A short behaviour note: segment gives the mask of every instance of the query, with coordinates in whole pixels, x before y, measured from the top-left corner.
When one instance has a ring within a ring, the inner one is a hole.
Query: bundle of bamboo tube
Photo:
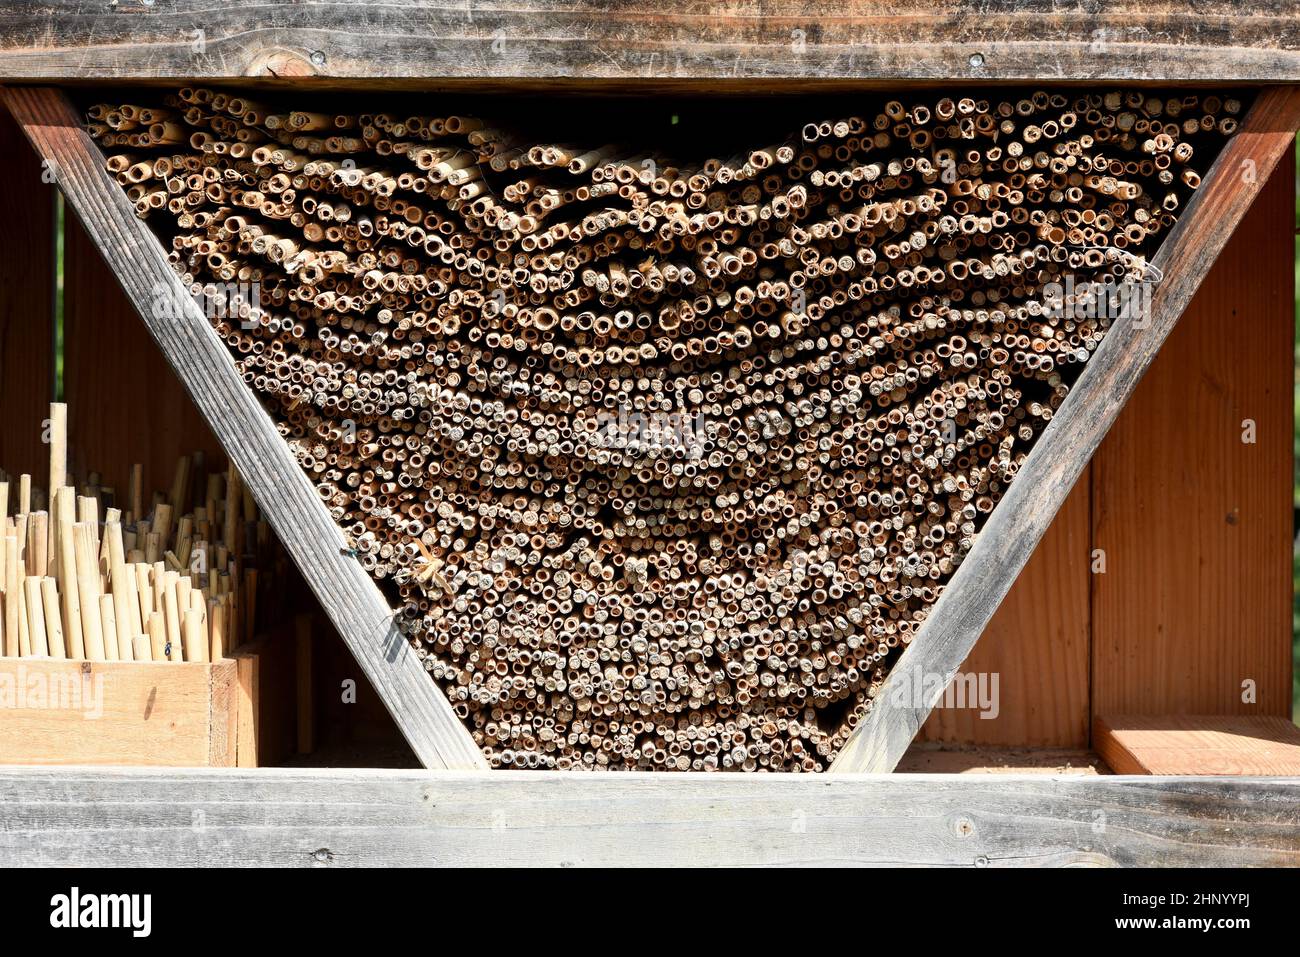
[[[650,148],[591,141],[541,143],[507,122],[422,112],[343,114],[188,87],[154,105],[95,105],[88,120],[125,192],[170,245],[172,262],[272,414],[366,569],[391,586],[413,645],[496,767],[821,770],[869,709],[888,669],[916,631],[1112,320],[1127,289],[1150,281],[1147,260],[1237,121],[1239,101],[1196,93],[1039,91],[1000,99],[931,97],[813,123],[728,154],[675,161]]]
[[[6,657],[47,657],[97,661],[205,662],[219,659],[252,635],[257,609],[257,570],[240,559],[249,529],[265,549],[267,534],[234,471],[207,477],[204,504],[191,507],[193,458],[181,456],[170,495],[155,494],[146,513],[142,491],[142,467],[133,467],[125,509],[104,506],[113,494],[92,474],[80,493],[67,480],[66,406],[51,405],[49,492],[34,486],[30,474],[18,476],[16,511],[9,516],[11,477],[0,469],[0,606],[0,647]]]

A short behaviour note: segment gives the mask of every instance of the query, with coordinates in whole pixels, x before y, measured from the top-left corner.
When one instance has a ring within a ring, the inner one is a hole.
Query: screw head
[[[985,63],[985,58],[983,54],[978,52],[970,55],[969,59],[969,63],[972,68],[978,69],[983,67]]]
[[[323,66],[327,60],[326,55],[323,51],[317,50],[310,53],[310,62],[316,66]]]

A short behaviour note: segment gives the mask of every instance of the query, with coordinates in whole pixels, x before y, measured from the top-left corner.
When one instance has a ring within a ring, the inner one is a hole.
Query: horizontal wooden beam
[[[67,200],[151,334],[240,473],[253,496],[422,763],[427,767],[486,768],[486,761],[444,695],[424,669],[406,637],[397,630],[392,610],[371,578],[349,552],[348,545],[269,416],[240,375],[225,346],[169,264],[164,250],[105,167],[103,155],[81,126],[81,118],[61,90],[47,87],[13,87],[3,90],[5,103],[56,179]]]
[[[870,864],[986,866],[1075,865],[1300,865],[1300,779],[943,776],[939,775],[843,776],[532,772],[298,771],[201,771],[50,769],[0,769],[0,865],[245,866],[454,866],[458,865],[711,866]]]
[[[1300,121],[1300,86],[1267,88],[1258,97],[1238,132],[1221,151],[1189,206],[1154,257],[1151,274],[1158,279],[1147,314],[1118,317],[1029,454],[1010,487],[978,535],[974,546],[946,586],[922,627],[889,674],[870,711],[832,765],[832,771],[875,772],[893,770],[929,714],[934,702],[919,700],[911,688],[934,688],[940,695],[975,644],[1094,453],[1229,238],[1292,141]]]
[[[944,4],[907,0],[882,5],[872,0],[795,0],[778,4],[744,0],[721,5],[693,0],[540,0],[523,6],[506,0],[468,0],[464,3],[262,0],[168,0],[151,5],[135,0],[10,0],[0,7],[0,80],[259,78],[334,78],[501,82],[700,83],[715,91],[739,83],[800,81],[815,84],[865,80],[1063,81],[1067,80],[1284,82],[1300,80],[1300,25],[1292,0],[1177,2],[1170,0],[956,0]]]

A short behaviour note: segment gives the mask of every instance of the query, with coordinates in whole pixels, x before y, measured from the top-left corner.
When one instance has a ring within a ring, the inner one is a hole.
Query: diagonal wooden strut
[[[347,543],[265,411],[241,377],[225,347],[168,262],[164,250],[104,166],[104,157],[81,125],[81,117],[62,91],[52,87],[12,87],[4,89],[4,101],[34,147],[53,169],[59,186],[150,332],[243,477],[253,495],[421,762],[428,768],[486,769],[487,764],[475,742],[396,626],[391,608],[359,562],[347,555]],[[159,315],[155,305],[161,300],[170,304],[169,315]]]
[[[1300,86],[1263,89],[1236,135],[1227,142],[1187,209],[1152,260],[1159,279],[1147,317],[1129,316],[1116,320],[1032,450],[918,632],[882,685],[873,707],[831,766],[833,772],[892,772],[925,721],[937,699],[967,657],[1095,451],[1291,141],[1300,122]],[[918,703],[917,684],[929,694]]]

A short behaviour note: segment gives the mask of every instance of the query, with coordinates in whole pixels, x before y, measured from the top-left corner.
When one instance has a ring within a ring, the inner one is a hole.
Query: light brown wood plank
[[[1118,318],[1028,456],[1017,477],[979,533],[973,548],[951,579],[923,625],[885,681],[870,712],[854,732],[831,768],[839,772],[892,770],[928,716],[934,702],[900,694],[902,684],[933,676],[939,688],[957,673],[1085,467],[1273,169],[1290,148],[1300,121],[1300,87],[1279,87],[1261,91],[1238,133],[1222,150],[1190,204],[1153,259],[1152,268],[1163,278],[1153,295],[1148,315],[1126,314]]]
[[[49,415],[49,403],[54,399],[54,356],[53,352],[55,187],[42,181],[41,161],[26,147],[22,133],[6,109],[0,109],[0,162],[4,163],[0,183],[0,222],[5,223],[6,239],[0,261],[0,412],[4,424],[0,431],[0,467],[15,475],[27,472],[41,488],[48,484],[49,448],[42,441],[42,423]],[[16,488],[10,494],[16,502]]]
[[[1100,716],[1095,720],[1094,735],[1097,751],[1110,768],[1118,774],[1199,775],[1300,775],[1300,729],[1286,718],[1271,716],[1225,716],[1133,715],[1127,716]]]
[[[1075,866],[1297,866],[1300,862],[1300,780],[1293,778],[1130,777],[1107,775],[862,775],[512,772],[322,771],[275,769],[202,771],[0,768],[0,866],[241,866],[353,867],[526,866],[749,866],[888,865],[985,867]]]
[[[917,740],[997,747],[1087,748],[1089,737],[1089,552],[1090,524],[1088,475],[1085,471],[960,670],[964,674],[989,675],[987,688],[996,689],[997,717],[983,718],[979,709],[935,707]]]
[[[47,765],[127,765],[184,767],[233,766],[236,711],[233,693],[236,663],[90,662],[32,658],[0,658],[0,764]]]
[[[10,0],[0,8],[0,77],[15,79],[106,78],[278,77],[301,86],[307,77],[471,81],[527,80],[536,83],[578,79],[616,85],[648,80],[715,90],[743,82],[823,84],[848,78],[955,79],[979,82],[1043,78],[1187,81],[1191,78],[1286,81],[1300,79],[1300,29],[1290,0],[1207,1],[1113,0],[1101,4],[1074,0],[957,0],[941,4],[903,0],[884,5],[868,0],[734,0],[724,5],[693,0],[536,0],[526,5],[500,0],[469,0],[463,3],[367,3],[350,0],[327,0],[306,4],[284,0],[175,0],[154,4],[92,0]]]
[[[1288,153],[1235,233],[1093,462],[1094,546],[1105,551],[1107,573],[1094,577],[1094,714],[1228,714],[1289,715],[1291,704],[1291,547],[1293,392],[1293,153]],[[1255,444],[1242,442],[1245,419],[1255,422]]]

